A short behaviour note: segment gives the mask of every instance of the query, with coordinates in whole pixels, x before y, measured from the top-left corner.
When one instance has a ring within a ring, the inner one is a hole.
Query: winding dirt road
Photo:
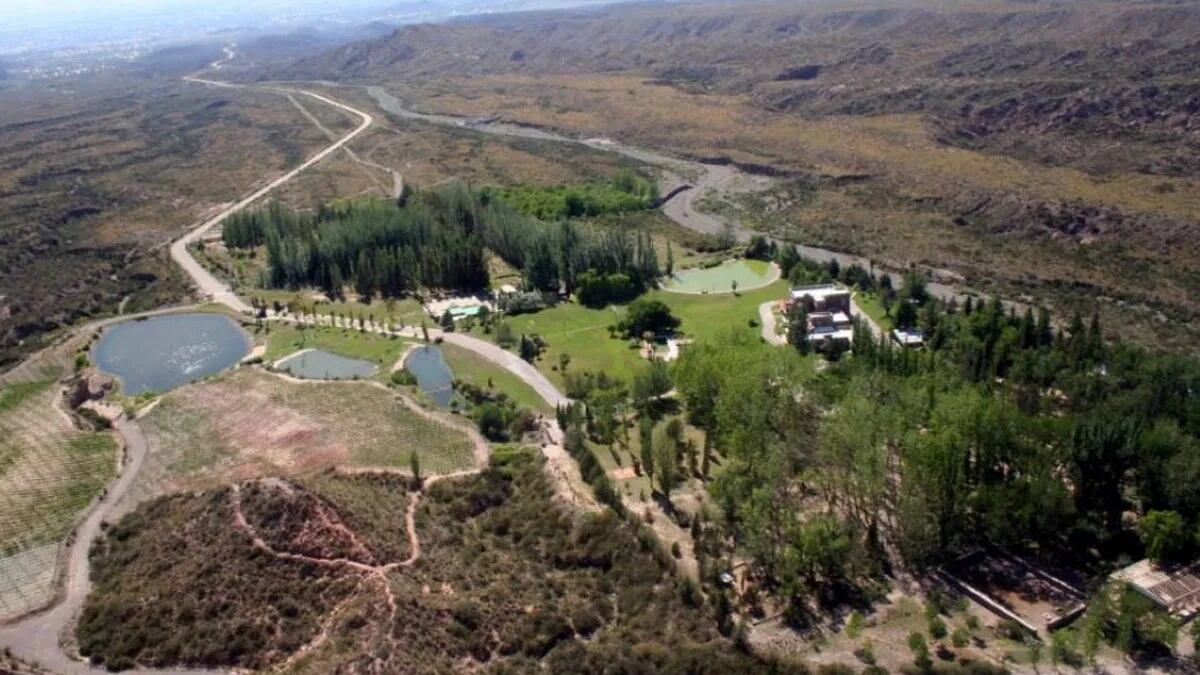
[[[60,644],[65,629],[75,621],[90,589],[88,553],[104,522],[115,506],[127,493],[140,472],[147,450],[147,440],[136,422],[122,419],[114,427],[124,441],[127,453],[116,480],[108,486],[102,499],[91,508],[85,519],[76,529],[68,552],[61,595],[57,603],[45,611],[0,627],[0,644],[19,657],[65,675],[107,673],[69,656]],[[310,91],[267,88],[278,93],[302,94],[355,115],[362,121],[359,126],[301,164],[208,219],[173,243],[170,248],[172,258],[196,284],[202,296],[239,312],[250,312],[252,308],[234,293],[230,288],[201,266],[188,251],[188,246],[203,237],[226,218],[246,208],[267,194],[340,149],[373,125],[372,115]],[[183,79],[192,83],[223,88],[243,88],[242,86],[190,76]],[[162,675],[211,671],[165,670],[147,670],[128,671],[147,675]],[[131,317],[120,317],[87,325],[83,330],[91,330]],[[215,71],[233,55],[226,49],[227,58],[212,65]]]
[[[88,555],[92,543],[100,533],[102,524],[115,505],[128,491],[141,469],[147,453],[147,441],[140,427],[132,421],[121,420],[114,426],[125,442],[125,454],[123,466],[116,481],[110,485],[104,496],[74,533],[74,541],[69,550],[66,564],[64,589],[58,604],[46,611],[0,629],[0,643],[17,656],[64,675],[97,674],[108,672],[71,658],[59,645],[63,628],[77,617],[91,588]],[[180,670],[139,670],[142,675],[168,675],[207,672]]]
[[[90,588],[88,553],[104,522],[116,503],[125,496],[140,471],[147,449],[146,439],[135,421],[123,420],[115,426],[126,443],[126,459],[118,477],[76,531],[68,556],[61,602],[44,612],[0,628],[0,644],[9,648],[15,655],[68,675],[105,672],[70,657],[59,644],[64,630],[77,616]],[[204,297],[246,314],[252,310],[232,289],[201,266],[187,249],[227,218],[244,209],[340,149],[367,130],[374,122],[372,115],[308,90],[258,87],[276,93],[307,96],[357,116],[362,121],[358,127],[296,167],[204,221],[170,246],[171,256],[192,279]],[[737,169],[698,164],[602,140],[583,142],[594,147],[619,152],[660,166],[670,173],[701,167],[697,186],[663,206],[668,216],[690,229],[713,232],[725,227],[725,220],[695,210],[693,202],[707,188],[725,184]],[[499,365],[523,380],[554,407],[570,400],[532,365],[491,343],[461,334],[429,331],[449,343],[465,348]],[[595,502],[576,487],[582,484],[576,465],[561,447],[562,434],[552,420],[543,425],[546,440],[542,448],[561,491],[586,506]],[[420,493],[416,494],[406,515],[413,555],[411,561],[390,564],[400,566],[414,563],[421,553],[412,519]],[[192,76],[184,79],[197,84],[225,88],[247,88],[239,85]],[[537,132],[553,140],[579,141],[511,125],[506,133],[527,136]],[[204,672],[177,670],[139,670],[134,672],[146,675]],[[452,117],[434,121],[459,125]],[[436,117],[403,111],[409,116],[425,118]],[[403,108],[383,105],[389,113]],[[738,229],[739,237],[749,236],[746,231]],[[218,70],[223,61],[213,65]]]
[[[253,310],[227,286],[197,262],[188,250],[188,246],[202,238],[228,217],[243,210],[264,196],[337,151],[368,129],[373,123],[373,117],[369,114],[319,94],[310,91],[273,88],[264,89],[284,94],[302,94],[357,116],[361,121],[358,127],[296,167],[234,204],[222,210],[173,243],[170,248],[171,256],[195,283],[203,297],[227,306],[239,312],[246,313]],[[189,82],[216,87],[241,89],[245,86],[189,76],[183,79]]]

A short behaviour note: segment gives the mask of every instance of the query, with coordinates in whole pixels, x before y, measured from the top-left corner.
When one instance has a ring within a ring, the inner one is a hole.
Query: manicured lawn
[[[553,409],[530,387],[518,377],[502,367],[487,360],[469,351],[450,344],[445,343],[439,346],[445,359],[451,368],[455,379],[465,381],[484,388],[492,387],[496,390],[505,393],[520,405],[549,414],[553,413]]]
[[[788,286],[782,280],[765,287],[739,294],[687,295],[658,291],[650,292],[649,297],[661,300],[669,306],[674,314],[682,319],[681,331],[694,340],[701,341],[713,338],[730,330],[748,331],[756,335],[761,331],[758,327],[749,325],[750,320],[758,321],[758,306],[770,300],[777,300],[786,297]]]
[[[877,294],[855,293],[855,301],[861,310],[876,321],[884,331],[889,332],[894,328],[892,317],[887,315],[883,307],[880,297]]]
[[[566,303],[535,314],[517,316],[508,319],[515,335],[538,333],[546,340],[548,347],[538,364],[539,369],[556,384],[562,385],[562,373],[558,372],[559,355],[565,352],[571,357],[567,372],[603,372],[628,381],[642,362],[638,349],[632,348],[627,340],[610,338],[606,326],[619,322],[623,311],[622,307],[610,307],[602,310],[590,309],[574,303]],[[781,281],[760,289],[740,294],[687,295],[654,290],[647,296],[665,302],[682,321],[681,331],[688,337],[698,341],[710,340],[728,331],[747,331],[757,336],[759,328],[750,324],[751,319],[757,322],[758,306],[764,302],[785,297],[787,284]]]
[[[386,377],[401,354],[407,349],[410,342],[400,339],[394,339],[371,333],[361,333],[356,330],[325,327],[310,327],[301,332],[295,326],[272,322],[257,337],[266,340],[267,350],[263,360],[270,363],[301,349],[319,348],[345,356],[370,361],[377,365],[381,376]]]
[[[620,311],[613,308],[600,310],[590,309],[574,303],[566,303],[534,314],[521,315],[508,319],[515,335],[538,333],[543,336],[548,345],[537,366],[549,379],[561,388],[563,384],[562,373],[557,370],[560,355],[566,352],[570,357],[568,372],[605,372],[613,376],[627,380],[631,378],[635,368],[640,362],[637,349],[631,347],[627,340],[609,338],[607,327],[620,321]]]

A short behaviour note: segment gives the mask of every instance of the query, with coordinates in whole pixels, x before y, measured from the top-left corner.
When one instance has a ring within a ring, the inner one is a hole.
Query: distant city
[[[474,15],[608,4],[621,0],[399,0],[348,0],[334,4],[312,0],[262,0],[243,2],[223,0],[201,3],[190,0],[168,0],[157,5],[133,2],[112,2],[100,7],[72,7],[73,0],[61,0],[62,9],[54,12],[54,3],[47,3],[43,9],[0,8],[0,72],[11,78],[36,80],[73,77],[110,70],[166,47],[207,42],[230,42],[265,35],[309,31],[334,34],[347,33],[347,39],[357,39],[352,30],[370,24],[401,25],[425,22],[437,22]]]

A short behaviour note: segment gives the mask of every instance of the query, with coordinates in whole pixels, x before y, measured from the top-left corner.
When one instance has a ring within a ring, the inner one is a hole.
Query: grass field
[[[267,350],[263,360],[273,362],[301,349],[320,348],[346,356],[370,361],[378,366],[380,377],[386,378],[395,363],[411,343],[404,340],[351,329],[324,327],[311,327],[301,331],[292,325],[272,322],[257,337],[266,341]]]
[[[553,408],[526,383],[508,370],[467,350],[444,342],[439,347],[456,380],[461,380],[483,388],[490,388],[506,394],[520,406],[525,406],[549,414],[553,413]]]
[[[562,373],[557,370],[560,354],[570,355],[569,371],[605,372],[628,381],[642,361],[638,349],[625,340],[610,338],[606,327],[620,321],[623,309],[615,306],[604,309],[591,309],[575,303],[565,303],[538,313],[512,317],[509,321],[515,335],[537,333],[543,336],[548,346],[538,364],[539,369],[559,386],[563,384]],[[682,321],[681,331],[688,337],[697,340],[711,339],[728,331],[749,331],[757,336],[759,330],[751,321],[757,322],[759,305],[769,300],[783,298],[788,286],[781,280],[770,285],[744,294],[687,295],[654,290],[646,296],[665,302]]]
[[[474,467],[473,442],[461,431],[417,415],[378,385],[359,382],[294,382],[254,369],[242,369],[204,383],[188,386],[171,392],[141,421],[152,446],[144,471],[122,511],[128,510],[144,499],[177,490],[216,486],[233,479],[262,475],[306,475],[333,465],[408,468],[411,454],[418,451],[423,471],[433,475]]]
[[[890,332],[894,327],[893,319],[885,310],[878,295],[873,293],[856,293],[854,299],[859,308],[876,322],[885,331]]]
[[[31,609],[49,598],[54,566],[53,556],[42,555],[39,551],[52,552],[65,540],[77,519],[115,473],[117,442],[109,433],[89,433],[78,431],[57,405],[58,390],[53,380],[7,386],[0,391],[0,616]]]

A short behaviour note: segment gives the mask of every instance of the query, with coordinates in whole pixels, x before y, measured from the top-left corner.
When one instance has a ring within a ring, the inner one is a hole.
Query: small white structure
[[[894,329],[891,334],[892,339],[901,346],[907,348],[918,348],[924,346],[924,337],[921,332],[909,329]]]
[[[1186,619],[1200,612],[1200,564],[1188,566],[1160,566],[1148,559],[1144,559],[1112,574],[1110,579],[1127,583],[1138,592],[1152,601],[1162,609],[1178,617]]]

